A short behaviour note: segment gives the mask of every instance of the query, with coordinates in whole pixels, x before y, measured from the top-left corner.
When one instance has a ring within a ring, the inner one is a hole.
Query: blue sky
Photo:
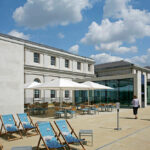
[[[95,59],[96,63],[102,63],[116,61],[123,59],[137,64],[143,66],[150,65],[150,47],[149,43],[150,39],[150,1],[146,0],[70,0],[8,0],[0,0],[0,32],[6,34],[15,36],[58,48],[63,49],[82,56],[90,57]]]

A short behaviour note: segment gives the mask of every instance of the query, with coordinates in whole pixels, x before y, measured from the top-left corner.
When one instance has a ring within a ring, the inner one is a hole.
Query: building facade
[[[61,78],[66,78],[71,80],[80,79],[90,78],[94,76],[94,60],[69,53],[68,53],[64,51],[57,50],[59,49],[40,47],[40,46],[36,47],[34,44],[30,45],[25,44],[24,49],[24,56],[25,54],[24,61],[24,73],[25,83],[29,83],[35,81],[42,83],[51,81],[52,79]],[[25,103],[31,103],[37,101],[43,101],[48,102],[59,101],[59,91],[55,90],[25,90]],[[72,91],[64,91],[63,94],[64,101],[68,102],[72,102]]]
[[[25,40],[4,34],[0,34],[0,53],[1,51],[0,60],[0,90],[3,91],[0,95],[0,108],[1,112],[9,113],[10,112],[23,112],[24,108],[24,103],[32,103],[35,101],[42,101],[51,102],[55,100],[57,101],[59,97],[59,92],[54,90],[24,90],[24,83],[31,83],[35,81],[41,83],[48,82],[56,78],[66,78],[71,80],[80,79],[90,78],[94,76],[94,60],[92,59],[73,54],[63,50],[44,45]],[[72,101],[72,91],[64,91],[65,101]]]
[[[103,64],[99,64],[95,65],[95,73],[96,77],[89,80],[94,81],[94,82],[115,88],[113,90],[109,90],[97,91],[99,90],[94,91],[93,96],[91,92],[91,98],[94,103],[98,103],[101,102],[103,103],[120,102],[122,107],[129,107],[131,106],[131,102],[133,98],[133,95],[136,95],[138,98],[142,107],[146,107],[150,102],[150,69],[142,67],[140,67],[134,64],[130,63],[126,61],[119,61],[115,62],[107,63]],[[87,98],[87,96],[86,92],[82,91],[80,95],[83,95]],[[78,80],[79,82],[84,81],[82,80]],[[76,95],[79,95],[78,91]],[[78,101],[78,98],[76,98],[76,101]]]

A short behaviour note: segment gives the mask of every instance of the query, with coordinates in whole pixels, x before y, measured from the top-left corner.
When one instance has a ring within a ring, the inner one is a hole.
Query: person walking
[[[139,118],[137,117],[139,105],[139,99],[138,101],[137,96],[134,96],[132,101],[133,109],[133,114],[135,115],[135,119]]]

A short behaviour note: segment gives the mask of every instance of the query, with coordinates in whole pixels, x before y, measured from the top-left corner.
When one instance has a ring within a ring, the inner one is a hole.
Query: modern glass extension
[[[133,96],[133,78],[128,78],[130,79],[113,80],[97,81],[95,82],[101,84],[114,88],[113,90],[99,90],[89,91],[89,96],[90,94],[89,100],[90,98],[90,103],[113,103],[120,102],[121,106],[124,107],[128,107],[132,104],[131,103]],[[88,102],[88,92],[86,91],[75,91],[75,98],[76,104],[87,102]]]

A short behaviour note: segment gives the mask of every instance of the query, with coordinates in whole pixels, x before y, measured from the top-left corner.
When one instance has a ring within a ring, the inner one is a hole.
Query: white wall
[[[24,112],[24,47],[21,45],[8,42],[1,40],[0,41],[0,92],[0,114],[6,114],[11,113],[15,114],[16,113],[20,113]]]
[[[141,71],[137,71],[136,77],[134,79],[134,95],[137,96],[137,97],[139,100],[141,106]]]
[[[72,59],[68,57],[65,56],[65,57],[54,55],[53,54],[51,55],[48,53],[43,53],[39,52],[40,56],[40,63],[34,63],[34,51],[29,49],[25,49],[25,64],[28,65],[37,66],[42,67],[55,69],[67,71],[77,72],[81,73],[94,74],[94,64],[89,63],[91,64],[91,71],[88,71],[88,61],[86,61],[83,57],[83,60],[77,60],[76,58]],[[51,56],[55,56],[56,58],[56,66],[52,66],[50,63],[51,59]],[[69,61],[69,68],[66,68],[65,65],[65,59],[68,59]],[[81,70],[78,70],[77,67],[77,63],[78,61],[81,62]]]
[[[146,73],[143,73],[145,81],[144,79],[145,90],[144,88],[145,101],[143,102],[145,102],[144,105],[146,108],[147,104],[147,77]]]

